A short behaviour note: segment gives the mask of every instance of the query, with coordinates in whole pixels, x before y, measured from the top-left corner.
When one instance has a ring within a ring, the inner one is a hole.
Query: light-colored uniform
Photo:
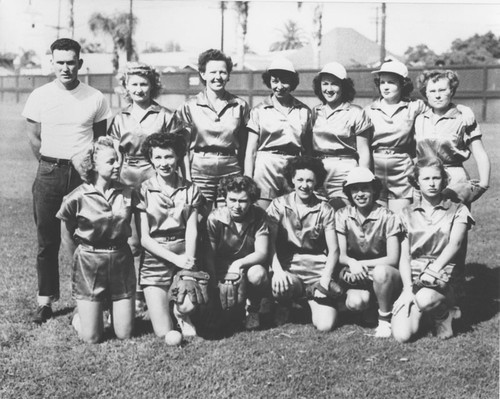
[[[327,258],[327,246],[325,236],[325,232],[329,230],[335,230],[335,213],[333,208],[327,203],[314,196],[311,201],[308,211],[300,218],[297,210],[295,192],[273,199],[267,210],[271,223],[277,224],[276,252],[283,269],[288,271],[298,276],[304,284],[309,285],[318,282],[324,269]]]
[[[177,110],[176,115],[190,130],[188,141],[191,159],[191,177],[193,181],[200,189],[207,200],[211,202],[215,201],[217,197],[217,187],[221,178],[241,173],[241,168],[238,162],[237,154],[241,145],[246,139],[246,126],[249,116],[249,106],[245,101],[227,92],[223,99],[227,103],[220,112],[216,112],[207,99],[206,90],[189,99]]]
[[[273,106],[272,96],[270,96],[251,110],[248,126],[249,134],[255,134],[259,135],[253,176],[254,180],[261,190],[261,198],[271,200],[291,191],[283,175],[284,169],[289,159],[303,153],[305,149],[305,143],[310,140],[311,128],[311,111],[305,104],[292,97],[292,106],[286,115]]]
[[[432,156],[437,157],[442,161],[450,177],[449,185],[459,182],[463,182],[469,180],[469,176],[463,166],[463,162],[467,160],[471,155],[470,146],[471,142],[476,139],[480,139],[482,135],[478,124],[475,122],[471,125],[467,125],[463,119],[462,114],[453,103],[451,107],[443,116],[436,117],[431,108],[416,118],[415,125],[415,133],[417,148],[417,157],[420,158]]]
[[[412,173],[412,157],[415,150],[414,125],[416,117],[428,108],[422,100],[409,101],[400,101],[392,116],[387,114],[380,107],[380,98],[365,108],[374,128],[371,145],[374,161],[374,173],[381,180],[383,187],[381,194],[381,199],[413,199],[413,190],[408,180],[408,176]]]
[[[199,189],[192,183],[178,176],[178,185],[171,195],[165,193],[156,175],[144,182],[141,187],[141,200],[138,208],[148,220],[151,237],[167,249],[177,254],[185,254],[185,242],[186,224],[193,211],[200,205],[201,197]],[[175,265],[144,250],[142,255],[139,276],[139,283],[142,286],[148,285],[169,286],[177,269]]]
[[[427,260],[435,260],[442,252],[449,242],[451,231],[456,222],[466,224],[468,230],[475,223],[467,207],[459,203],[455,203],[447,199],[434,207],[430,212],[421,206],[421,202],[417,202],[403,209],[400,215],[409,243],[411,258],[412,279],[414,280],[422,272]],[[463,281],[465,264],[465,252],[463,247],[444,269],[455,281]]]
[[[243,258],[255,251],[255,242],[258,236],[269,236],[269,230],[267,214],[262,208],[252,205],[245,218],[241,223],[241,229],[239,232],[227,207],[214,209],[209,216],[207,222],[207,231],[209,240],[211,245],[215,250],[215,264],[217,279],[219,280],[226,274],[229,267],[235,260]]]
[[[102,302],[109,298],[116,300],[132,297],[135,293],[136,279],[131,250],[127,243],[127,239],[131,234],[130,222],[132,213],[137,206],[138,200],[136,193],[130,188],[118,183],[112,183],[109,192],[104,195],[91,184],[83,183],[64,198],[62,205],[56,217],[65,221],[70,231],[74,229],[74,239],[79,244],[74,254],[72,279],[73,293],[74,298]]]
[[[142,154],[141,147],[146,138],[153,133],[167,133],[178,126],[179,124],[174,117],[174,112],[154,102],[152,102],[141,120],[137,121],[131,114],[132,104],[119,112],[114,118],[108,130],[108,135],[119,142],[118,148],[123,157],[120,173],[120,181],[137,189],[138,190],[142,182],[153,176],[155,173],[151,165]]]
[[[338,197],[347,198],[342,190],[343,182],[348,172],[358,165],[359,158],[356,141],[358,135],[369,133],[372,125],[364,110],[358,106],[347,102],[342,104],[334,110],[323,104],[314,107],[312,111],[312,148],[314,156],[321,158],[324,166],[327,171],[324,187],[328,198]]]
[[[345,236],[347,245],[347,256],[359,260],[366,260],[375,259],[387,256],[387,240],[391,237],[395,236],[402,237],[403,233],[403,229],[399,219],[391,210],[374,203],[374,207],[364,221],[360,220],[356,207],[352,206],[345,207],[337,211],[335,215],[336,221],[336,232]],[[369,266],[369,275],[371,279],[374,266]]]

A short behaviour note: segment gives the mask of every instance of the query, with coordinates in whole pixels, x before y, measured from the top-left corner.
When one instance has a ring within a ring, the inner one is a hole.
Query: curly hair
[[[81,50],[81,48],[80,44],[76,41],[72,39],[66,38],[60,38],[53,42],[50,47],[51,52],[52,54],[55,50],[74,51],[77,57],[79,58]]]
[[[373,201],[377,201],[380,197],[381,192],[383,187],[381,180],[379,178],[375,177],[373,181],[369,183],[372,185],[374,192],[374,196]],[[342,190],[343,192],[347,197],[351,204],[351,205],[355,205],[354,204],[352,197],[351,188],[353,185],[345,185],[346,181],[344,181]]]
[[[419,90],[423,97],[427,99],[426,91],[429,81],[434,83],[441,79],[447,79],[452,93],[452,97],[454,96],[459,85],[459,79],[458,75],[455,71],[449,70],[433,70],[429,71],[424,71],[418,76],[417,83]]]
[[[262,80],[265,85],[271,90],[271,77],[274,77],[278,79],[283,83],[290,84],[291,90],[292,92],[296,89],[300,81],[298,72],[293,72],[281,70],[273,70],[269,71],[262,72]]]
[[[442,180],[442,184],[441,191],[447,186],[449,181],[449,177],[443,163],[439,158],[435,157],[424,157],[419,159],[413,166],[412,173],[408,177],[409,182],[414,188],[419,189],[418,181],[421,169],[427,167],[433,167],[437,168],[440,172]]]
[[[413,83],[409,77],[404,78],[396,74],[388,72],[383,73],[388,74],[396,78],[397,78],[400,83],[401,87],[401,99],[409,99],[412,92],[413,92],[414,88],[414,87]],[[374,78],[374,82],[378,91],[380,96],[380,76],[378,73]]]
[[[146,78],[149,82],[151,86],[151,98],[153,99],[158,97],[160,93],[162,88],[161,79],[160,73],[153,67],[149,65],[143,63],[135,62],[130,62],[126,64],[124,69],[118,73],[116,77],[121,86],[125,89],[123,93],[124,98],[129,102],[133,102],[132,101],[128,92],[127,87],[128,80],[130,76],[140,76]]]
[[[83,181],[87,183],[92,183],[95,179],[96,174],[95,171],[95,161],[97,153],[104,149],[111,149],[116,152],[113,139],[109,136],[101,136],[82,151],[71,158],[71,161],[75,169],[79,174]]]
[[[152,134],[146,138],[141,147],[141,151],[144,157],[151,163],[152,150],[153,148],[172,149],[179,159],[183,158],[185,156],[187,149],[186,135],[189,134],[185,128],[180,128],[167,133],[161,132]]]
[[[316,184],[315,189],[322,187],[327,176],[327,172],[320,159],[307,156],[298,156],[300,157],[295,157],[289,160],[284,170],[284,176],[286,180],[290,187],[294,187],[292,181],[297,171],[298,170],[307,169],[311,171],[315,174],[316,180]]]
[[[341,102],[349,102],[353,101],[356,93],[354,86],[354,82],[349,78],[344,79],[340,79],[331,74],[325,73],[318,73],[313,79],[313,89],[315,94],[320,101],[324,104],[326,104],[326,99],[325,99],[321,89],[321,82],[323,77],[333,78],[336,85],[340,86],[341,90]]]
[[[216,49],[210,49],[201,53],[198,58],[198,71],[200,74],[206,72],[206,66],[209,61],[221,61],[225,62],[228,75],[232,72],[233,67],[233,63],[231,58],[221,51]],[[203,83],[205,81],[202,79]]]
[[[218,195],[226,199],[228,192],[246,192],[248,196],[251,203],[255,203],[260,197],[260,190],[256,183],[255,183],[253,179],[247,176],[235,175],[237,176],[231,176],[221,179],[218,189]]]

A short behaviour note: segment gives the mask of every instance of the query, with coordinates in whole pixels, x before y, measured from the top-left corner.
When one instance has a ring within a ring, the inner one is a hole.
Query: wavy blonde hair
[[[115,151],[113,140],[110,136],[101,136],[85,149],[71,158],[71,161],[75,169],[79,174],[83,181],[87,183],[93,183],[95,179],[95,163],[96,155],[100,150],[112,148]]]
[[[147,64],[138,62],[130,62],[126,64],[124,69],[118,73],[116,77],[120,84],[123,89],[123,96],[128,102],[132,102],[132,101],[126,87],[129,77],[134,75],[139,76],[146,78],[150,82],[151,86],[151,99],[154,99],[158,97],[160,93],[162,88],[161,79],[160,73],[153,67]]]

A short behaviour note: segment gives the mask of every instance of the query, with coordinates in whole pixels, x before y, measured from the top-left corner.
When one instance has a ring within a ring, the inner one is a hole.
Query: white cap
[[[408,70],[406,66],[401,62],[396,60],[391,60],[383,63],[378,71],[373,71],[372,74],[388,73],[392,73],[400,76],[404,78],[408,77]]]
[[[274,70],[281,70],[296,73],[296,71],[294,68],[293,64],[288,59],[284,58],[278,58],[273,60],[267,70],[269,71]]]
[[[356,167],[347,174],[346,179],[344,183],[344,187],[355,184],[364,183],[370,183],[375,181],[375,177],[373,173],[368,169],[364,167]]]
[[[347,75],[346,69],[340,63],[336,62],[333,62],[326,64],[320,72],[320,74],[330,74],[336,77],[341,80],[346,79]]]

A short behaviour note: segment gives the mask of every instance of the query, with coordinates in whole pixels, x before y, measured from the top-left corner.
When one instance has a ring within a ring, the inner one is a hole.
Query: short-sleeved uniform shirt
[[[475,223],[467,207],[460,203],[455,203],[448,199],[446,199],[434,207],[431,211],[427,211],[421,204],[421,200],[403,209],[400,215],[409,242],[411,259],[415,260],[422,258],[436,259],[442,252],[449,242],[451,231],[456,222],[466,224],[468,230]],[[451,260],[450,264],[459,266],[463,273],[465,251],[460,250],[455,257]]]
[[[103,94],[99,91],[81,82],[72,90],[66,90],[60,87],[58,82],[53,81],[36,89],[30,94],[22,114],[26,118],[41,124],[41,144],[40,153],[44,156],[63,159],[70,159],[76,154],[91,144],[94,138],[93,125],[111,117],[111,112]]]
[[[268,96],[264,101],[253,108],[250,114],[250,119],[247,126],[250,132],[259,136],[257,151],[283,150],[284,149],[302,151],[304,150],[304,144],[310,134],[311,128],[311,111],[307,106],[292,96],[292,106],[287,114],[283,113],[275,107],[272,100],[272,96]]]
[[[306,213],[300,216],[297,210],[295,192],[291,193],[280,197],[273,200],[267,210],[270,222],[277,225],[276,252],[283,269],[287,269],[301,278],[304,283],[309,284],[318,281],[324,268],[328,249],[324,233],[329,230],[335,230],[335,218],[334,209],[327,203],[314,196]]]
[[[202,150],[208,147],[213,147],[233,151],[237,151],[240,146],[242,140],[246,140],[246,126],[249,116],[249,106],[244,100],[227,92],[225,93],[224,100],[226,104],[220,112],[215,111],[207,98],[205,89],[197,95],[188,99],[176,112],[177,117],[190,128],[190,136],[188,141],[190,150]]]
[[[241,223],[241,229],[239,232],[227,207],[219,208],[214,209],[207,219],[207,231],[209,240],[211,245],[215,250],[215,260],[216,272],[218,276],[226,273],[229,266],[233,261],[243,258],[255,251],[255,242],[258,236],[269,236],[269,227],[266,213],[262,208],[252,205],[245,218]]]
[[[478,124],[475,121],[472,125],[468,125],[464,122],[462,114],[453,103],[449,110],[443,115],[439,117],[435,116],[431,108],[424,113],[419,115],[416,119],[415,124],[415,128],[417,148],[417,157],[419,158],[436,156],[442,160],[445,165],[460,165],[470,157],[470,143],[475,139],[481,138],[482,135]]]
[[[74,236],[77,241],[97,247],[104,247],[114,245],[126,244],[128,238],[131,234],[131,216],[138,203],[137,194],[130,188],[114,182],[106,194],[100,193],[93,184],[83,183],[64,198],[61,207],[56,216],[74,228]]]
[[[324,104],[319,105],[313,108],[312,113],[312,144],[313,152],[326,155],[341,151],[345,156],[350,155],[353,157],[357,157],[356,137],[360,134],[368,131],[373,126],[365,111],[359,106],[347,102],[342,104],[333,110],[328,106]]]
[[[345,236],[347,244],[347,256],[359,260],[366,260],[379,258],[387,256],[387,238],[394,236],[402,237],[403,229],[399,219],[391,210],[376,204],[364,221],[361,221],[356,207],[352,206],[345,207],[336,212],[336,232]]]
[[[146,137],[154,133],[166,133],[176,127],[176,121],[174,117],[174,112],[154,102],[153,101],[140,121],[138,121],[131,115],[132,105],[130,105],[119,112],[114,118],[108,130],[108,134],[114,139],[119,141],[119,149],[121,153],[136,157],[142,157],[141,147]]]
[[[187,222],[193,210],[199,206],[201,199],[201,195],[199,189],[190,182],[178,176],[178,186],[170,195],[166,193],[160,184],[156,175],[142,183],[140,194],[141,200],[138,206],[139,210],[145,213],[149,223],[150,233],[152,237],[156,236],[184,235]]]

